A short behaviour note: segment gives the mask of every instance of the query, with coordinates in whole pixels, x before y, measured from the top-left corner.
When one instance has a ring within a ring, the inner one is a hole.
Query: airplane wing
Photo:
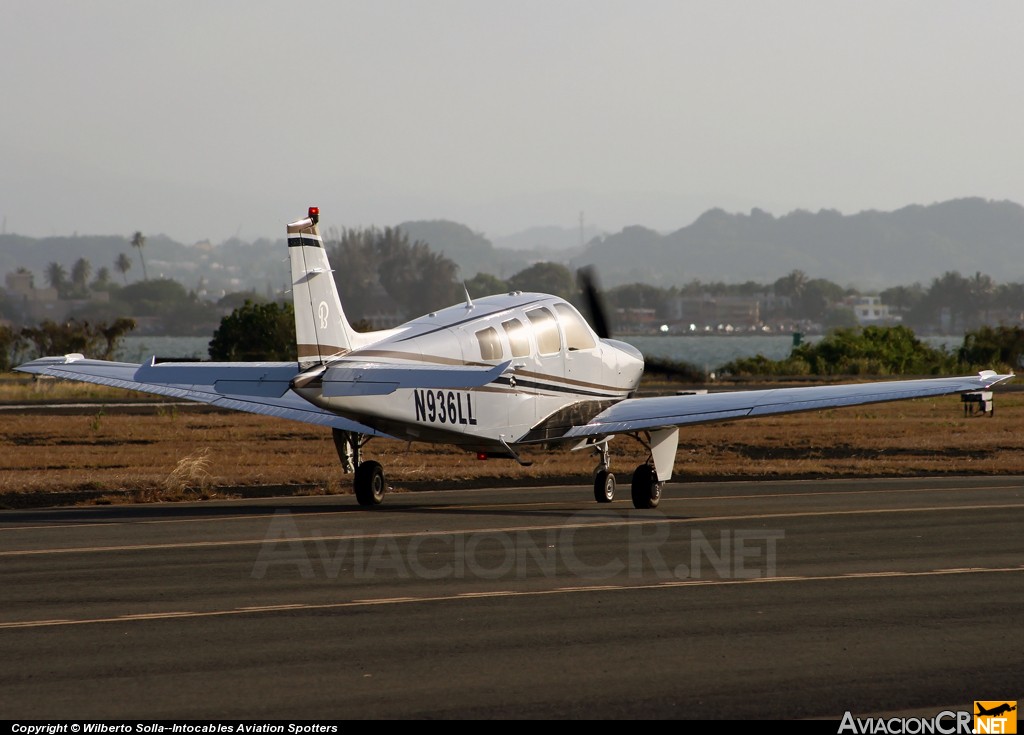
[[[571,428],[563,437],[568,439],[710,422],[750,418],[787,413],[942,395],[986,389],[1015,376],[998,374],[993,371],[984,371],[974,376],[803,387],[627,399],[608,408],[585,424]]]
[[[300,371],[295,363],[155,363],[155,359],[145,364],[122,363],[87,359],[78,353],[59,357],[45,357],[17,366],[17,371],[93,383],[204,403],[222,408],[283,418],[375,436],[389,436],[381,432],[313,405],[290,390],[290,382]]]

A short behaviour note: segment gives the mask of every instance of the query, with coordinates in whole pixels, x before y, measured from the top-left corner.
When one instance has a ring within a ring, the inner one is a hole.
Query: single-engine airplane
[[[595,451],[600,457],[594,476],[594,497],[601,504],[613,501],[616,489],[608,443],[617,434],[638,438],[649,450],[648,460],[632,471],[631,494],[635,508],[657,507],[664,484],[672,475],[681,426],[811,410],[983,390],[1014,377],[987,370],[972,376],[654,397],[635,397],[644,369],[644,357],[633,346],[610,338],[603,313],[593,314],[597,333],[571,304],[553,295],[517,292],[474,299],[416,318],[395,329],[365,333],[354,332],[344,313],[319,230],[319,209],[311,206],[306,217],[287,226],[299,362],[217,363],[157,362],[155,357],[143,365],[87,359],[80,354],[41,358],[18,366],[19,371],[119,387],[331,427],[342,463],[353,462],[355,498],[365,507],[382,503],[387,487],[383,468],[376,460],[359,461],[359,446],[373,436],[452,444],[484,457],[507,458],[527,464],[519,454],[525,446],[557,442]]]

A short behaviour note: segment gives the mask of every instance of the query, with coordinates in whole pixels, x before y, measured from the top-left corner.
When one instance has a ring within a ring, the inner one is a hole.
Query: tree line
[[[1024,367],[1024,328],[1017,326],[984,326],[967,332],[959,349],[934,348],[921,341],[912,330],[902,325],[834,329],[819,342],[796,345],[787,358],[775,361],[761,355],[730,361],[716,370],[722,376],[937,375],[991,369],[1009,373]],[[292,361],[297,358],[293,305],[289,303],[254,303],[248,300],[222,319],[209,345],[210,359],[230,361]],[[79,353],[102,359],[113,359],[124,337],[136,327],[133,319],[121,318],[110,323],[64,322],[45,321],[36,327],[14,328],[0,324],[0,372],[7,371],[23,360],[41,356]],[[680,362],[671,372],[690,375],[696,381],[702,374],[698,367]],[[369,325],[361,324],[356,327],[365,330]]]
[[[854,314],[845,301],[863,295],[877,295],[901,323],[919,332],[959,331],[1024,320],[1024,283],[997,283],[991,276],[980,272],[968,275],[949,270],[926,284],[899,285],[876,292],[863,292],[795,269],[772,282],[723,283],[694,280],[677,286],[657,286],[642,282],[619,285],[605,294],[612,309],[653,309],[659,318],[668,319],[678,298],[733,296],[759,300],[761,320],[790,320],[833,328],[855,326]],[[482,272],[461,279],[458,265],[424,240],[412,240],[401,227],[332,230],[324,240],[347,311],[357,320],[387,312],[398,321],[454,304],[461,300],[463,283],[472,297],[518,290],[552,293],[574,302],[578,296],[574,271],[562,263],[536,262],[506,279]],[[187,289],[176,281],[161,278],[128,284],[126,276],[133,260],[122,252],[113,264],[125,283],[118,284],[107,266],[94,271],[88,259],[77,258],[69,268],[52,261],[44,272],[48,284],[64,299],[86,299],[91,292],[107,292],[110,302],[81,304],[70,316],[80,320],[109,320],[126,315],[158,318],[165,333],[182,335],[208,333],[225,312],[248,299],[257,302],[288,300],[285,293],[242,291],[213,300],[202,295],[202,277],[195,289]],[[9,297],[0,297],[0,317],[19,322],[18,305]],[[137,231],[130,240],[145,272],[145,237]]]
[[[110,322],[90,323],[86,321],[71,320],[64,322],[46,320],[34,327],[25,327],[18,329],[0,324],[0,372],[5,372],[25,360],[41,357],[79,353],[91,358],[113,360],[125,336],[136,327],[135,320],[128,318],[119,318]]]
[[[832,331],[819,341],[795,346],[788,357],[780,360],[772,360],[762,355],[734,360],[720,367],[718,373],[725,376],[821,376],[852,375],[880,376],[965,374],[990,369],[1010,374],[1024,367],[1024,328],[1017,326],[983,326],[967,332],[961,345],[954,349],[932,347],[922,341],[906,325],[841,328]]]
[[[612,308],[644,308],[668,317],[675,298],[704,296],[738,296],[765,300],[762,318],[785,318],[815,322],[837,330],[847,351],[820,355],[807,346],[782,365],[772,365],[762,359],[725,366],[738,374],[754,370],[778,374],[804,374],[825,370],[826,363],[841,372],[884,374],[943,372],[956,364],[990,366],[994,348],[1009,367],[1016,367],[1019,327],[990,324],[996,314],[1024,314],[1024,283],[997,284],[989,275],[946,272],[926,286],[918,283],[883,290],[877,295],[899,315],[907,332],[885,332],[885,338],[901,344],[902,364],[882,357],[863,346],[878,336],[874,332],[853,329],[852,315],[842,302],[858,291],[795,270],[770,283],[747,282],[735,284],[694,280],[681,286],[660,287],[638,282],[610,289],[605,296]],[[203,299],[174,280],[158,279],[120,285],[111,279],[109,269],[102,268],[93,276],[91,264],[81,257],[71,266],[70,277],[63,267],[53,263],[46,276],[51,285],[70,297],[94,289],[107,290],[110,300],[83,305],[63,326],[46,322],[36,327],[6,327],[0,347],[9,368],[12,355],[32,347],[40,354],[88,353],[113,354],[102,332],[124,322],[125,316],[158,318],[167,334],[214,334],[210,355],[217,359],[252,359],[268,350],[267,344],[283,345],[270,359],[290,359],[294,329],[289,295],[282,293],[260,295],[250,291],[229,294],[214,302]],[[579,296],[575,273],[561,263],[538,262],[505,279],[482,272],[460,283],[457,264],[422,241],[412,240],[401,228],[368,228],[332,231],[324,241],[350,319],[360,321],[376,303],[389,302],[403,319],[460,302],[464,285],[472,297],[519,290],[551,293],[575,302]],[[933,330],[944,319],[967,335],[962,353],[942,355],[925,354],[911,347],[913,330]],[[16,305],[0,299],[0,317],[16,313]],[[254,336],[257,344],[239,347],[239,333]],[[138,232],[131,242],[141,256],[145,238]],[[826,349],[828,341],[816,343],[815,350]],[[74,336],[58,337],[61,327]]]
[[[846,301],[862,296],[878,296],[880,300],[901,323],[919,332],[937,332],[945,328],[960,332],[988,325],[995,326],[1006,319],[1024,323],[1024,283],[996,283],[992,277],[980,272],[967,276],[951,270],[934,279],[927,286],[920,283],[892,287],[875,292],[864,292],[820,278],[811,278],[801,270],[795,270],[771,283],[746,282],[737,284],[694,280],[682,286],[660,287],[642,283],[626,284],[609,290],[607,296],[610,303],[617,308],[652,308],[661,319],[671,316],[673,300],[682,297],[744,297],[761,301],[761,320],[785,319],[822,325],[826,329],[856,326],[856,317]]]
[[[90,282],[93,272],[92,263],[86,258],[77,258],[71,267],[70,276],[66,268],[59,262],[49,262],[44,274],[47,284],[58,292],[59,297],[65,299],[79,299],[88,298],[90,291],[109,291],[117,284],[112,284],[110,269],[104,266],[96,270],[95,279]],[[114,267],[122,276],[127,286],[127,274],[132,267],[134,261],[125,253],[120,253],[114,261]],[[146,240],[144,235],[137,230],[131,240],[131,246],[138,249],[143,271],[143,280],[148,281],[143,250]],[[19,268],[18,272],[23,273],[28,272],[23,268]]]
[[[934,348],[922,341],[906,325],[838,328],[819,341],[795,346],[787,358],[775,361],[761,355],[735,360],[719,367],[716,372],[723,376],[835,376],[858,375],[872,376],[937,375],[993,369],[1003,372],[1014,372],[1024,366],[1024,328],[1017,326],[983,327],[967,332],[959,349]],[[258,360],[291,361],[297,359],[293,304],[258,304],[247,302],[223,319],[210,344],[210,358],[216,360]],[[704,375],[701,369],[684,361],[662,362],[661,368],[653,364],[647,372],[661,372],[699,382]],[[365,332],[369,324],[353,325]]]

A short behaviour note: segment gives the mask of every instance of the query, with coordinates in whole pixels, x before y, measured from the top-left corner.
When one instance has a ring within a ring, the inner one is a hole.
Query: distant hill
[[[432,251],[439,252],[459,265],[459,278],[468,279],[481,272],[507,278],[531,264],[528,254],[496,248],[489,239],[462,224],[445,220],[403,222],[398,227],[408,235],[411,241],[421,241],[427,243]]]
[[[492,238],[495,247],[500,249],[557,252],[574,251],[579,252],[582,248],[581,241],[581,234],[579,228],[569,228],[557,226],[536,226],[513,234]],[[587,226],[583,232],[584,243],[604,234],[595,227]]]
[[[460,277],[469,278],[481,271],[495,273],[499,267],[499,260],[493,244],[481,234],[475,232],[465,225],[445,220],[409,221],[399,224],[398,228],[405,232],[411,241],[421,241],[427,243],[432,251],[440,253],[460,266]]]
[[[794,270],[864,290],[921,282],[926,285],[945,272],[955,270],[967,275],[980,271],[1000,282],[1024,282],[1024,207],[1012,202],[965,198],[925,206],[913,205],[892,212],[866,211],[846,216],[832,209],[815,213],[799,210],[777,217],[756,208],[748,214],[731,214],[719,209],[709,210],[688,226],[666,235],[640,225],[592,238],[580,255],[578,229],[539,226],[498,241],[516,248],[500,247],[465,225],[445,220],[411,221],[397,225],[413,240],[422,240],[460,265],[459,278],[468,279],[483,271],[506,279],[537,261],[564,262],[573,267],[596,264],[605,287],[634,282],[663,286],[682,285],[693,280],[770,283]],[[220,244],[184,245],[162,235],[148,235],[144,252],[150,278],[174,278],[191,290],[204,286],[212,299],[228,292],[255,290],[260,293],[289,289],[289,275],[284,241],[259,240],[251,244],[235,238]],[[120,235],[31,238],[5,233],[0,236],[0,289],[5,274],[23,266],[36,274],[36,286],[44,286],[46,265],[57,261],[68,271],[81,256],[92,262],[93,276],[100,267],[110,268],[112,281],[124,281],[113,265],[119,253],[127,253],[134,261],[127,282],[141,280],[142,268],[128,238]]]
[[[590,264],[597,266],[606,287],[635,281],[665,286],[697,280],[736,283],[750,280],[769,283],[795,269],[845,285],[867,289],[919,282],[926,284],[946,271],[956,270],[966,274],[982,271],[1002,282],[1024,281],[1024,207],[1013,202],[965,198],[929,205],[913,205],[891,212],[866,211],[848,216],[831,209],[815,213],[799,210],[777,218],[757,208],[746,214],[730,214],[720,209],[710,209],[689,226],[665,235],[637,225],[590,242],[583,254],[571,260],[574,267]]]
[[[459,277],[467,280],[479,273],[487,273],[506,279],[535,263],[545,261],[568,263],[570,258],[580,253],[579,230],[554,226],[533,227],[517,233],[492,240],[462,224],[445,220],[403,222],[398,226],[414,241],[418,240],[427,243],[433,251],[442,253],[460,266]],[[591,238],[599,232],[591,227],[584,230]]]

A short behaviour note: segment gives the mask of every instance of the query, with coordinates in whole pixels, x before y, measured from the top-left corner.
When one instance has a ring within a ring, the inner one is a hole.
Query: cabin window
[[[501,323],[508,337],[512,355],[514,357],[527,357],[530,353],[530,348],[529,337],[526,329],[522,322],[517,319],[512,319]]]
[[[529,311],[526,315],[532,324],[537,340],[538,350],[541,355],[555,354],[561,350],[561,340],[557,325],[551,312],[542,308]]]
[[[567,304],[561,303],[554,305],[565,336],[566,345],[568,350],[582,350],[595,348],[596,343],[589,327],[579,313]]]
[[[502,346],[496,329],[492,328],[487,328],[476,332],[476,337],[479,343],[482,360],[498,360],[502,358]]]

